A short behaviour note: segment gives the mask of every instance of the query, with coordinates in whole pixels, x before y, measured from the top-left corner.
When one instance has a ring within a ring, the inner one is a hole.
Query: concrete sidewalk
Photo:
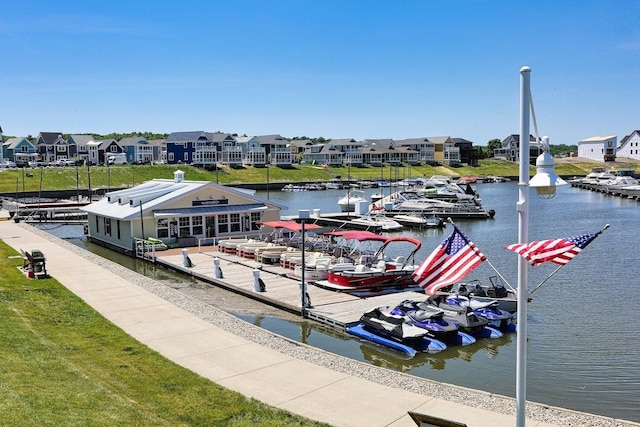
[[[109,269],[108,262],[97,264],[75,253],[53,239],[46,238],[38,231],[12,221],[1,221],[0,226],[0,238],[16,250],[40,248],[46,256],[48,273],[116,325],[141,342],[173,361],[223,386],[276,407],[316,420],[339,426],[380,426],[407,427],[416,425],[409,415],[408,411],[432,415],[474,426],[498,427],[515,425],[515,416],[451,402],[432,396],[410,392],[386,386],[310,363],[257,344],[226,331],[134,284]],[[529,419],[526,425],[540,427],[559,425]],[[613,425],[610,418],[601,418],[605,425]]]

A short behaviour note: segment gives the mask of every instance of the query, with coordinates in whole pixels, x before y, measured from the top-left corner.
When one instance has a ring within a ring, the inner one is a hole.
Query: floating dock
[[[237,293],[289,312],[302,315],[301,303],[302,299],[300,280],[288,277],[294,271],[275,265],[262,264],[254,260],[218,251],[216,246],[188,248],[188,257],[192,266],[185,267],[183,249],[173,249],[156,253],[156,263],[190,275],[200,280]],[[403,291],[381,295],[364,297],[322,288],[308,282],[307,291],[312,307],[305,309],[307,317],[320,323],[342,330],[351,323],[358,322],[362,314],[372,308],[379,306],[396,305],[406,299],[426,299],[423,292]],[[264,283],[265,292],[255,291],[254,281],[254,273],[257,273]],[[214,259],[219,259],[222,277],[216,279]]]

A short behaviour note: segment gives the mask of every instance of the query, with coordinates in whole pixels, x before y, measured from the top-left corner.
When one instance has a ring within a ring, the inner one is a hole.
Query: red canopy
[[[285,228],[292,231],[298,232],[302,230],[302,225],[294,221],[286,221],[278,220],[276,221],[271,221],[261,222],[260,224],[268,226],[274,228]],[[309,230],[323,228],[315,224],[305,224],[305,230]]]

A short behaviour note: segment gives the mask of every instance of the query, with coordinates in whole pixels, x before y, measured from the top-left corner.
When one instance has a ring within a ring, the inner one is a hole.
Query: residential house
[[[455,146],[459,149],[460,161],[461,163],[466,164],[470,166],[477,166],[480,156],[478,150],[474,149],[473,142],[462,138],[452,138]]]
[[[302,156],[304,163],[321,165],[326,166],[342,166],[344,161],[344,154],[330,142],[325,143],[321,143],[306,147]]]
[[[578,157],[581,157],[598,161],[614,161],[616,157],[617,135],[610,136],[595,136],[584,139],[578,142]]]
[[[361,167],[363,164],[363,143],[352,138],[343,138],[341,139],[333,139],[328,142],[337,150],[342,153],[342,164],[344,165],[348,164],[352,166]]]
[[[375,166],[380,166],[386,163],[393,165],[397,165],[401,163],[401,158],[400,154],[396,149],[393,139],[365,139],[363,142],[363,163]]]
[[[153,157],[153,163],[158,163],[165,164],[167,163],[166,148],[166,139],[154,139],[152,140],[148,140],[148,144],[152,147]]]
[[[412,138],[394,141],[399,146],[409,147],[418,152],[418,158],[420,163],[435,164],[435,143],[431,142],[426,136],[421,138]]]
[[[519,163],[520,154],[519,151],[520,134],[511,134],[502,141],[501,148],[494,150],[494,158],[503,158],[508,161]],[[534,165],[538,156],[543,153],[543,148],[541,142],[538,142],[534,136],[530,134],[529,138],[530,144],[529,143],[530,151],[530,164]]]
[[[309,139],[298,139],[296,140],[292,140],[289,145],[291,149],[293,156],[293,160],[296,164],[303,160],[306,149],[314,145],[314,142]]]
[[[74,148],[75,153],[74,158],[77,160],[82,160],[87,161],[89,157],[87,144],[94,141],[94,137],[91,135],[70,135],[68,140],[68,144]]]
[[[128,163],[137,164],[150,164],[160,157],[154,155],[154,146],[145,138],[141,136],[130,136],[132,137],[121,138],[118,142],[124,153],[126,153]]]
[[[192,164],[204,167],[209,166],[215,166],[217,159],[217,151],[216,147],[204,131],[189,131],[185,132],[174,132],[169,135],[166,141],[167,153],[167,164],[177,164],[181,163]]]
[[[0,161],[10,160],[18,164],[24,164],[30,161],[39,160],[39,154],[38,154],[35,146],[25,137],[14,137],[16,138],[11,138],[4,142],[1,146],[2,153],[0,155]]]
[[[218,132],[207,133],[208,138],[211,140],[217,151],[217,162],[225,166],[234,168],[243,166],[243,152],[242,147],[238,145],[234,136],[228,133]]]
[[[291,167],[293,163],[293,153],[288,141],[279,135],[262,135],[254,137],[259,141],[260,144],[265,150],[267,164],[280,167]]]
[[[616,154],[617,156],[631,159],[640,160],[640,130],[635,130],[630,134],[625,136],[621,141],[619,145],[616,150]]]
[[[450,136],[436,136],[434,137],[428,137],[429,141],[434,142],[434,159],[436,163],[440,163],[448,165],[460,164],[460,149],[454,145],[456,144]]]
[[[38,134],[35,143],[36,148],[40,156],[42,161],[49,163],[59,160],[71,159],[75,154],[75,146],[70,146],[63,136],[61,132],[42,132]]]
[[[88,240],[121,251],[131,253],[135,251],[136,239],[152,237],[159,239],[170,245],[185,246],[196,246],[201,238],[210,243],[218,239],[236,236],[259,235],[262,221],[279,220],[282,206],[255,197],[245,190],[223,186],[207,181],[189,181],[184,179],[184,172],[176,170],[173,180],[163,179],[154,179],[128,189],[109,192],[99,201],[82,208],[88,214]]]
[[[107,159],[110,154],[124,153],[123,149],[115,139],[108,139],[106,140],[87,142],[88,156],[88,160],[89,164],[96,165],[107,164]],[[129,162],[129,158],[127,158],[127,162]]]
[[[263,167],[267,164],[266,149],[260,143],[260,142],[256,137],[243,135],[242,137],[236,137],[236,144],[241,148],[243,155],[243,166]]]

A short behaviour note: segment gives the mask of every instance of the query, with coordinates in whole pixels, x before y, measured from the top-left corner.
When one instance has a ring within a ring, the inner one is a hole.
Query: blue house
[[[2,151],[0,160],[10,160],[19,163],[27,162],[37,160],[39,160],[39,156],[35,147],[26,137],[16,137],[9,139],[2,144]]]
[[[215,146],[208,136],[206,132],[202,131],[191,131],[187,132],[175,132],[170,134],[166,140],[167,164],[177,164],[179,163],[190,164],[194,162],[194,155],[197,149],[201,152],[206,151],[215,153]]]

